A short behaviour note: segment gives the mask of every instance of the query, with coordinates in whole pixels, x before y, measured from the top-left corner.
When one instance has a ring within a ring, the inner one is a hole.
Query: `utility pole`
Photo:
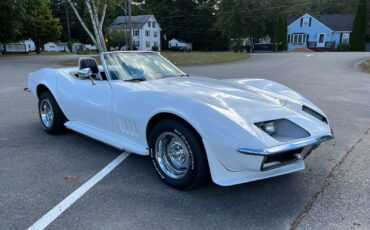
[[[70,31],[70,27],[69,12],[68,7],[66,3],[64,5],[66,14],[67,26],[68,41],[72,40],[71,39]]]
[[[132,23],[131,18],[132,14],[131,5],[131,0],[127,0],[128,2],[128,22],[129,32],[129,36],[130,50],[133,50],[132,32]]]
[[[122,4],[117,4],[117,6],[121,8],[124,13],[125,16],[124,19],[125,17],[124,24],[125,22],[124,26],[124,30],[123,30],[125,34],[125,50],[128,50],[129,45],[128,38],[128,33],[129,35],[128,29],[128,25],[127,20],[128,16],[127,11],[127,2],[129,1],[125,0],[120,3]]]

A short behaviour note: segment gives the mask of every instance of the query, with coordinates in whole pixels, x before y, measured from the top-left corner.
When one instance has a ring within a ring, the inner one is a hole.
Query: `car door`
[[[100,129],[106,131],[111,131],[111,102],[112,92],[110,84],[107,80],[94,80],[95,85],[90,79],[81,79],[77,78],[66,79],[58,81],[58,88],[59,98],[61,102],[63,111],[66,114],[70,121],[80,122],[91,127]]]

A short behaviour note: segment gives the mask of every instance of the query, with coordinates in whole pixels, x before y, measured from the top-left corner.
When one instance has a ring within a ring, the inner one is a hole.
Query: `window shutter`
[[[301,18],[300,23],[300,27],[304,26],[303,25],[303,18]]]
[[[311,27],[312,22],[312,18],[310,16],[309,21],[309,27]]]
[[[288,43],[290,43],[291,35],[288,35]]]
[[[340,33],[340,38],[339,43],[342,43],[343,35],[343,33]]]

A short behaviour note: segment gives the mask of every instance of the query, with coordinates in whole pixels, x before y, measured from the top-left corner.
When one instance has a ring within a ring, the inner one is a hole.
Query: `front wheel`
[[[167,184],[173,187],[181,189],[190,189],[202,184],[208,177],[209,173],[206,155],[201,140],[192,128],[185,124],[174,120],[163,120],[154,127],[149,138],[150,156],[155,169],[160,178]]]
[[[57,134],[61,133],[65,131],[65,127],[64,124],[67,120],[57,103],[52,95],[49,91],[43,91],[39,97],[39,114],[42,126],[46,132],[50,133],[51,134]]]

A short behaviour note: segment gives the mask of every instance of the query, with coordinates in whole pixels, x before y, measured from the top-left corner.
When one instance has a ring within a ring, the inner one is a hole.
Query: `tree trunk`
[[[37,39],[36,46],[36,50],[37,54],[41,54],[41,43],[40,39]]]
[[[3,49],[2,51],[1,51],[4,56],[6,52],[6,43],[4,42],[0,42],[1,45],[2,43]]]

